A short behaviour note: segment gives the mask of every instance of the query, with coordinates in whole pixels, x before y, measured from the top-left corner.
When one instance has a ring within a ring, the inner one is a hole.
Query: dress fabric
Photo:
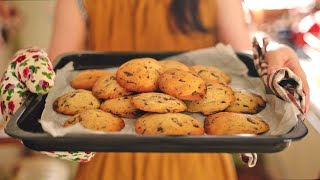
[[[193,32],[186,34],[180,32],[174,24],[169,12],[170,0],[82,0],[83,6],[86,11],[88,30],[88,49],[96,51],[120,51],[124,52],[137,51],[145,52],[176,51],[185,51],[208,47],[215,45],[217,41],[214,31],[216,17],[215,12],[216,8],[214,0],[201,0],[199,8],[201,20],[206,27],[213,30],[207,33]],[[117,153],[110,152],[106,153],[97,153],[93,160],[87,163],[80,164],[78,170],[76,180],[93,180],[97,179],[116,180],[224,180],[229,180],[236,179],[236,172],[232,160],[231,155],[224,153]]]

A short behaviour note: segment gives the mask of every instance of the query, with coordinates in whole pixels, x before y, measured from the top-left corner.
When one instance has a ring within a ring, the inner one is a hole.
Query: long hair
[[[200,32],[205,33],[209,31],[210,30],[206,28],[201,21],[200,15],[199,12],[199,0],[172,0],[170,7],[170,15],[173,17],[174,23],[179,30],[183,33],[186,34],[193,31],[193,32],[196,31]]]

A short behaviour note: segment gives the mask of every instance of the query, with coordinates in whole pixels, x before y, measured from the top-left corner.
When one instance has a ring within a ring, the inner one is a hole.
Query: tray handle
[[[29,105],[33,102],[33,103],[41,101],[43,95],[29,94],[24,102],[13,115],[12,118],[7,124],[4,129],[5,133],[12,137],[16,138],[20,140],[21,140],[21,137],[35,138],[39,138],[39,135],[43,135],[43,137],[47,136],[47,134],[43,133],[35,133],[29,132],[24,130],[19,127],[17,121],[23,114]],[[9,128],[10,130],[10,131],[8,130]]]

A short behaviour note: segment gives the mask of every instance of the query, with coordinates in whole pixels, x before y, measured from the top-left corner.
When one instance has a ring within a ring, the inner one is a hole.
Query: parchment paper
[[[294,127],[298,120],[297,116],[299,113],[297,109],[290,103],[281,100],[271,94],[266,94],[265,87],[262,80],[259,78],[254,78],[247,76],[247,67],[239,60],[231,47],[219,44],[217,46],[210,48],[198,50],[186,53],[174,57],[170,57],[189,65],[204,65],[208,66],[212,65],[217,67],[229,74],[232,78],[231,87],[245,89],[258,94],[264,98],[267,102],[266,108],[259,113],[257,115],[267,122],[270,126],[270,130],[265,134],[274,135],[278,135],[285,134]],[[70,116],[59,114],[53,111],[52,105],[55,99],[66,93],[75,90],[69,85],[72,78],[80,71],[74,71],[73,64],[72,62],[56,72],[56,81],[54,86],[49,93],[46,101],[45,108],[42,114],[40,122],[44,131],[55,137],[63,136],[70,133],[108,133],[89,130],[84,128],[79,124],[66,128],[62,127],[64,123]],[[135,120],[133,119],[127,119],[123,118],[125,122],[125,128],[119,132],[113,132],[113,134],[117,133],[124,134],[135,134],[134,126]],[[206,116],[204,116],[200,113],[185,113],[192,116],[202,124]],[[116,72],[116,68],[108,68],[107,71]]]

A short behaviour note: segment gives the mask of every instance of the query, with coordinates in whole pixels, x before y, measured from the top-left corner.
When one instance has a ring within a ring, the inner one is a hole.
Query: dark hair
[[[199,10],[199,0],[172,0],[170,7],[170,14],[173,19],[175,24],[180,31],[185,34],[192,31],[196,31],[200,32],[205,33],[209,31],[203,24],[200,17]]]

